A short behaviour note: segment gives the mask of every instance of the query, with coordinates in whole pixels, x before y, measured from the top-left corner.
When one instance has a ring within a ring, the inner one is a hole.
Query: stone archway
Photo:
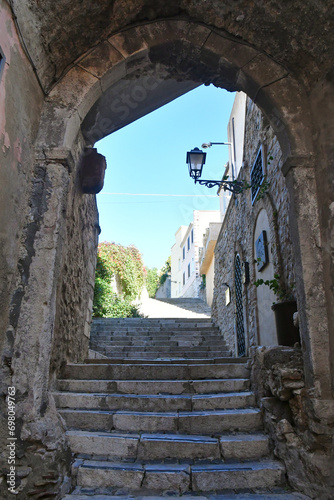
[[[84,143],[92,143],[147,111],[165,99],[166,81],[172,82],[172,96],[176,88],[175,82],[180,81],[183,86],[181,93],[201,83],[211,83],[229,90],[243,90],[254,100],[268,118],[280,142],[285,161],[283,168],[292,198],[297,201],[292,218],[296,224],[293,233],[297,266],[303,268],[303,259],[314,260],[314,269],[321,269],[320,256],[316,254],[307,229],[307,217],[311,217],[315,240],[319,239],[319,232],[315,223],[318,217],[314,174],[310,116],[306,93],[301,85],[279,64],[262,52],[242,41],[201,24],[176,19],[143,24],[114,35],[80,58],[50,93],[44,109],[37,146],[38,151],[52,162],[58,158],[65,162],[68,155],[79,155]],[[310,287],[302,278],[298,284],[300,309],[309,311],[301,319],[310,387],[316,385],[320,392],[330,393],[328,362],[323,362],[323,345],[329,342],[325,332],[327,326],[320,300],[315,308],[313,301],[308,295]],[[104,96],[115,87],[120,92],[120,81],[125,81],[128,88],[137,89],[138,95],[135,109],[129,102],[124,121],[115,120],[115,106],[103,115]],[[317,333],[320,324],[323,330],[322,349],[317,349]],[[309,196],[301,198],[298,186],[302,183],[309,188]],[[303,220],[297,219],[302,210]],[[145,99],[140,98],[146,92]]]
[[[322,273],[321,250],[317,244],[320,239],[312,141],[312,127],[307,96],[303,87],[285,68],[263,52],[238,39],[202,24],[176,19],[139,25],[113,35],[79,58],[52,90],[46,99],[36,146],[36,178],[42,173],[46,187],[44,210],[40,213],[34,246],[35,257],[30,264],[27,299],[22,303],[18,325],[16,343],[22,343],[28,326],[26,320],[34,311],[34,336],[21,357],[13,361],[15,385],[22,388],[22,394],[34,394],[24,398],[23,408],[31,421],[43,419],[47,408],[50,426],[55,426],[58,443],[63,441],[61,429],[48,388],[52,345],[61,342],[61,333],[55,323],[59,290],[67,247],[64,231],[68,218],[72,216],[69,197],[78,195],[77,174],[79,159],[84,147],[121,126],[149,108],[159,106],[165,97],[166,82],[171,82],[167,91],[178,92],[176,82],[181,82],[183,91],[202,83],[211,83],[229,90],[243,90],[255,101],[270,121],[280,142],[285,161],[283,168],[292,201],[293,236],[298,280],[297,286],[308,388],[316,398],[331,398],[328,328],[325,297],[322,282],[315,274]],[[129,90],[139,87],[135,109],[129,102],[126,119],[113,124],[114,108],[110,116],[103,116],[103,99],[114,89],[122,88],[122,81],[126,82]],[[311,291],[315,279],[317,283],[317,302],[315,305]],[[27,375],[28,362],[36,365],[36,373]],[[40,262],[47,262],[47,272],[42,272]],[[153,88],[152,77],[162,85]],[[80,358],[83,352],[75,352],[72,359]],[[59,370],[64,359],[60,359],[54,370]],[[307,189],[307,196],[302,196],[302,187]],[[142,98],[145,89],[148,100]],[[26,426],[27,433],[32,431]]]

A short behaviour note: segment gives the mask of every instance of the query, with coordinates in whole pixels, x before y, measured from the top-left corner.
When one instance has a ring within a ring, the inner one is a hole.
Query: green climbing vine
[[[98,249],[94,295],[93,310],[94,317],[124,317],[139,316],[138,308],[131,302],[139,297],[145,282],[145,271],[141,255],[138,249],[132,245],[127,247],[114,243],[104,242],[99,244]],[[116,293],[113,286],[114,279],[116,279],[121,289],[121,295]]]

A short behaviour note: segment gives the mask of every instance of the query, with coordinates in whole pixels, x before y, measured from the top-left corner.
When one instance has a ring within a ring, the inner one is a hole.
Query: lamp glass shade
[[[206,153],[202,151],[198,148],[197,147],[195,148],[189,152],[187,152],[187,156],[186,161],[188,165],[189,170],[189,174],[192,178],[196,179],[200,177],[202,173],[202,169],[205,162],[206,157]]]

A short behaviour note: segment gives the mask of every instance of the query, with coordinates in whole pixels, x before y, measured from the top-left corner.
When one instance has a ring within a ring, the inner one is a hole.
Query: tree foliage
[[[114,243],[104,242],[99,244],[98,251],[94,294],[93,313],[94,317],[127,317],[140,316],[137,307],[132,304],[133,300],[139,297],[145,282],[145,272],[141,255],[137,248],[131,245],[127,247]],[[121,288],[121,293],[119,296],[115,291],[112,284],[115,280],[116,278]]]
[[[159,272],[157,268],[147,269],[146,286],[149,296],[149,297],[154,298],[157,291],[160,286],[165,282],[167,278],[170,274],[171,268],[171,256],[166,261],[164,265]]]
[[[160,276],[159,272],[157,268],[153,268],[151,269],[147,269],[146,283],[146,287],[150,298],[154,298],[158,288],[159,288],[160,284]]]
[[[167,278],[170,274],[171,270],[171,256],[169,256],[164,265],[161,269],[160,276],[160,285],[161,285],[165,282]]]

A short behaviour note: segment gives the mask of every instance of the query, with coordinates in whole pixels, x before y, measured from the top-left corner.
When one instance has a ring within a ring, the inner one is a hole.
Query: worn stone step
[[[148,364],[153,365],[166,364],[167,360],[169,365],[173,365],[177,364],[179,365],[184,364],[188,365],[193,364],[223,364],[227,363],[232,364],[241,364],[246,366],[250,359],[246,357],[237,358],[231,357],[217,357],[208,359],[208,358],[191,359],[173,358],[169,357],[164,359],[158,359],[150,360]],[[144,360],[135,358],[130,359],[122,357],[123,358],[85,359],[85,364],[132,364],[130,365],[138,364],[142,364]]]
[[[115,326],[115,325],[130,326],[136,326],[140,327],[142,325],[174,325],[178,326],[183,324],[188,325],[202,326],[205,325],[214,326],[211,318],[100,318],[102,319],[93,318],[92,328],[108,325]]]
[[[230,464],[207,464],[199,465],[177,464],[146,464],[141,462],[131,463],[85,460],[78,470],[77,484],[82,487],[116,487],[120,488],[125,486],[128,490],[137,491],[144,490],[161,492],[166,490],[180,494],[187,492],[199,492],[203,491],[251,488],[264,487],[268,488],[283,484],[284,478],[284,467],[276,461],[260,461]]]
[[[181,496],[185,500],[311,500],[311,498],[300,493],[289,492],[284,488],[275,488],[275,490],[281,490],[281,493],[273,492],[269,490],[261,489],[257,488],[257,492],[255,494],[252,489],[245,493],[219,493],[221,494],[201,492],[200,494],[185,494]],[[166,500],[166,496],[153,494],[148,496],[136,493],[132,494],[122,495],[96,494],[92,493],[88,495],[84,493],[80,493],[80,490],[87,491],[87,489],[81,488],[77,488],[75,492],[64,497],[64,500]]]
[[[248,391],[250,385],[249,379],[226,379],[190,380],[84,380],[64,379],[58,380],[58,391],[64,391],[75,392],[96,393],[100,392],[104,393],[137,394],[190,394],[192,393],[201,394]]]
[[[130,337],[127,339],[123,339],[125,338],[120,336],[115,338],[115,337],[108,338],[101,340],[92,340],[91,343],[97,343],[101,346],[138,346],[147,345],[167,347],[174,346],[208,346],[206,347],[215,346],[226,346],[226,342],[221,339],[208,340],[201,337],[197,339],[195,338],[175,340],[171,338],[167,337],[161,340],[154,337],[142,338],[136,338]]]
[[[68,364],[65,369],[64,378],[79,379],[117,379],[124,380],[129,379],[150,380],[174,380],[187,379],[194,380],[212,378],[249,378],[249,369],[243,364],[224,362],[226,363],[202,364],[180,364],[162,363],[156,364],[150,363],[130,364],[104,364],[100,363],[84,364]]]
[[[240,408],[255,406],[255,399],[254,394],[250,392],[230,393],[199,395],[145,395],[123,394],[105,394],[101,393],[95,394],[90,393],[54,392],[53,394],[58,408],[89,409],[116,409],[136,411],[154,411],[158,412],[181,411],[194,411]]]
[[[214,358],[220,355],[227,357],[232,354],[228,351],[193,351],[190,349],[186,351],[177,351],[177,350],[162,352],[160,350],[154,351],[150,350],[140,351],[139,350],[130,352],[124,351],[117,351],[115,352],[111,349],[102,349],[98,351],[103,354],[109,358],[117,357],[121,354],[125,357],[131,359],[131,358],[138,359],[146,360],[166,358],[170,356],[174,358],[178,357],[182,359],[193,359]]]
[[[178,432],[184,434],[201,434],[205,433],[211,435],[237,431],[244,432],[252,432],[261,430],[262,426],[261,411],[256,408],[248,408],[246,409],[233,409],[209,411],[198,411],[188,412],[184,411],[174,412],[136,412],[116,410],[95,410],[91,409],[87,410],[59,409],[59,412],[65,420],[69,430],[111,431],[140,432]]]
[[[203,459],[210,460],[247,460],[261,458],[269,453],[268,437],[263,434],[238,434],[213,437],[202,435],[160,434],[137,434],[73,431],[68,431],[67,435],[70,443],[72,452],[81,456],[95,456],[124,459],[154,460],[177,459],[199,460]]]
[[[91,330],[91,337],[96,337],[98,338],[106,336],[131,336],[135,337],[156,336],[182,336],[186,337],[193,336],[214,336],[221,337],[221,335],[218,328],[214,327],[190,327],[178,328],[174,327],[154,328],[143,327],[139,328],[108,328],[104,327],[97,330]]]
[[[160,353],[164,354],[183,353],[191,352],[191,353],[216,351],[217,352],[229,352],[224,345],[222,350],[217,346],[204,346],[200,345],[196,346],[174,346],[166,345],[162,346],[150,345],[132,345],[128,346],[103,344],[98,347],[102,350],[124,353],[136,353],[136,351],[143,352]]]
[[[202,326],[194,325],[183,325],[181,328],[177,325],[171,325],[161,326],[157,325],[155,326],[127,327],[117,326],[111,327],[105,326],[97,328],[91,327],[91,335],[127,335],[127,334],[136,336],[154,335],[167,335],[171,334],[176,335],[183,335],[188,336],[190,332],[193,334],[202,335],[200,334],[222,336],[218,328],[211,325]]]

